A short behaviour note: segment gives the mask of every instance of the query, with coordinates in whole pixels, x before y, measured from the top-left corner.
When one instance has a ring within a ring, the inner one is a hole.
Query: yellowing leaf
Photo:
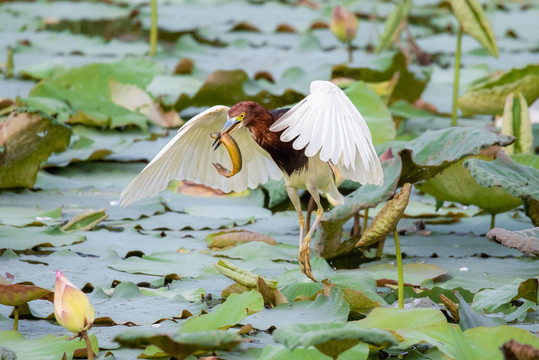
[[[32,285],[13,284],[5,285],[0,284],[0,304],[11,306],[18,306],[30,301],[41,298],[47,295],[53,293],[46,289]]]
[[[224,248],[236,245],[236,244],[241,243],[247,242],[256,241],[264,242],[271,245],[276,245],[276,240],[266,235],[244,230],[232,229],[214,233],[207,236],[207,239],[211,241],[208,246],[211,248]]]
[[[88,212],[74,217],[67,223],[61,227],[61,230],[66,231],[72,231],[76,230],[81,231],[85,231],[93,229],[99,223],[109,216],[105,213],[105,208],[97,210]]]
[[[264,308],[264,302],[262,296],[257,291],[254,290],[240,294],[231,294],[224,303],[216,307],[211,313],[198,316],[199,317],[191,317],[185,321],[181,329],[182,332],[196,332],[230,328],[235,325],[249,315],[258,312]]]
[[[407,206],[412,187],[411,183],[406,183],[402,188],[401,192],[398,194],[384,206],[374,219],[355,246],[365,246],[370,245],[385,239],[389,233],[395,229]]]
[[[0,124],[0,188],[32,187],[36,180],[36,176],[42,162],[46,160],[51,153],[64,151],[69,144],[71,133],[70,129],[50,118],[45,118],[37,113],[26,113],[12,112],[4,122]]]
[[[474,38],[486,48],[494,57],[498,57],[498,50],[494,34],[480,3],[476,0],[451,0],[451,6],[455,15],[463,29],[466,33]]]
[[[217,264],[214,264],[214,266],[219,272],[242,285],[253,288],[257,286],[258,280],[258,276],[248,271],[234,265],[226,260],[220,259]],[[277,287],[277,281],[264,278],[260,278],[265,281],[268,287],[274,289]]]
[[[123,84],[113,79],[109,80],[109,86],[111,101],[115,104],[123,107],[127,109],[144,115],[154,123],[164,127],[177,127],[181,125],[182,121],[176,111],[170,111],[165,113],[160,107],[144,90],[133,84]]]
[[[502,124],[502,129],[501,133],[505,135],[516,136],[516,142],[504,148],[506,152],[511,155],[515,153],[532,154],[533,138],[532,128],[530,120],[528,106],[522,93],[518,93],[518,99],[512,93],[507,96],[505,103]]]

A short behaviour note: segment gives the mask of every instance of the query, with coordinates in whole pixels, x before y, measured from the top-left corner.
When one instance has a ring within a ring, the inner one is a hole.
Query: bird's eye
[[[245,116],[246,115],[245,112],[243,112],[239,115],[238,115],[237,119],[241,121]]]

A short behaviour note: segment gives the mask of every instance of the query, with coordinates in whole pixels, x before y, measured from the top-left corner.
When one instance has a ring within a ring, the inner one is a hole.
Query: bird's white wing
[[[188,180],[199,183],[228,192],[233,191],[240,192],[250,188],[255,188],[260,184],[267,182],[269,178],[280,179],[282,174],[278,167],[267,153],[252,138],[248,130],[241,127],[235,131],[233,135],[242,154],[242,168],[239,173],[229,178],[220,175],[215,168],[212,163],[217,162],[230,169],[231,165],[231,160],[224,146],[220,146],[217,150],[213,150],[212,144],[214,140],[210,137],[210,133],[220,131],[227,118],[228,106],[214,106],[191,119],[180,129],[175,137],[162,149],[142,171],[124,190],[120,197],[121,204],[125,206],[144,197],[155,195],[165,189],[171,179]]]
[[[312,81],[310,89],[310,94],[276,121],[269,129],[274,132],[283,131],[280,138],[285,142],[293,141],[293,147],[297,150],[305,149],[305,156],[312,157],[318,155],[322,161],[326,162],[330,160],[338,167],[344,177],[363,183],[368,183],[380,185],[383,183],[383,172],[377,155],[372,144],[372,136],[361,114],[342,90],[329,81]]]

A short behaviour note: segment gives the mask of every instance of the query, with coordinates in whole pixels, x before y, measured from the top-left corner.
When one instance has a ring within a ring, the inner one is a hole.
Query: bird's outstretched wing
[[[124,190],[121,195],[120,200],[123,206],[127,205],[144,197],[155,195],[164,190],[171,179],[183,180],[184,179],[203,184],[226,192],[233,191],[240,192],[250,188],[255,188],[260,184],[267,182],[269,178],[278,179],[282,177],[282,173],[267,153],[255,143],[247,129],[239,128],[234,133],[234,137],[242,153],[243,163],[242,170],[234,176],[227,178],[219,174],[212,163],[219,163],[228,168],[231,164],[230,158],[223,145],[214,151],[212,145],[214,140],[210,137],[210,133],[220,131],[227,118],[228,106],[214,106],[191,119],[180,129],[177,134]]]
[[[383,172],[377,155],[372,144],[372,136],[361,114],[342,90],[329,81],[312,81],[310,88],[310,94],[281,117],[270,127],[270,131],[282,131],[281,140],[287,142],[293,141],[293,147],[297,150],[305,149],[305,156],[312,157],[318,155],[322,161],[326,162],[330,160],[338,167],[344,177],[363,183],[368,183],[380,185],[383,183]]]

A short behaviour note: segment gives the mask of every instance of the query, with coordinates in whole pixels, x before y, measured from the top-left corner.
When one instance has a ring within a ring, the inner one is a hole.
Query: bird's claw
[[[316,283],[317,281],[314,277],[310,263],[310,239],[303,239],[300,245],[298,257],[299,262],[302,273],[308,277]]]

